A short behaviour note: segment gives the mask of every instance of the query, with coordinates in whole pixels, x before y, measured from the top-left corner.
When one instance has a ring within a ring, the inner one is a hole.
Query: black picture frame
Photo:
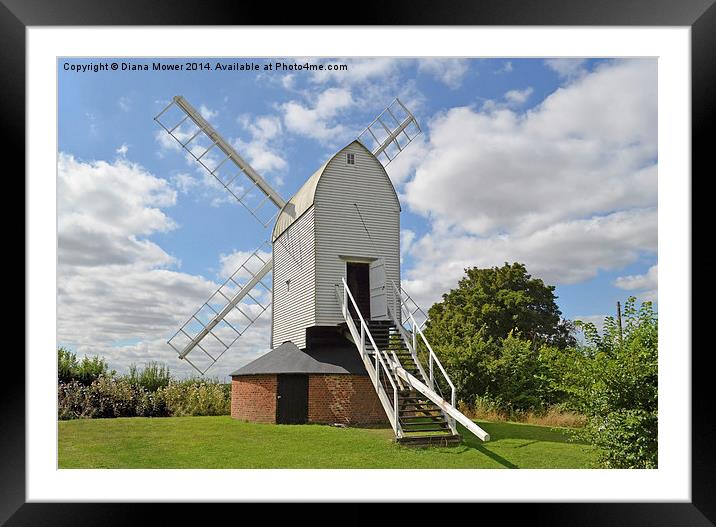
[[[418,0],[384,3],[365,1],[349,16],[327,16],[335,11],[319,4],[274,4],[219,1],[125,0],[117,3],[82,0],[0,0],[0,97],[7,150],[16,153],[8,162],[18,163],[15,173],[25,173],[24,157],[18,154],[25,151],[25,31],[28,26],[129,25],[265,25],[288,24],[414,25],[597,26],[687,26],[691,28],[692,78],[692,173],[692,196],[708,199],[704,184],[712,175],[716,155],[710,139],[716,129],[716,7],[713,0],[493,0],[476,2],[467,0],[444,2]],[[709,365],[710,350],[704,348],[692,353],[692,501],[688,503],[603,503],[474,505],[469,512],[486,521],[495,513],[507,516],[511,523],[521,517],[535,525],[713,525],[716,520],[716,473],[713,447],[716,443],[716,428]],[[3,369],[13,375],[4,375],[1,385],[0,466],[0,521],[10,525],[79,525],[143,523],[140,518],[149,519],[157,512],[163,516],[162,523],[179,522],[188,518],[185,505],[25,503],[25,373],[24,360],[15,352],[15,365],[8,352]],[[696,203],[692,204],[692,272],[695,277],[699,265],[712,274],[716,259],[709,254],[710,238],[694,234],[701,228],[708,232],[710,220]],[[367,505],[353,504],[350,510],[326,512],[325,521],[363,523],[375,520]],[[420,506],[402,506],[400,521],[410,521],[413,514],[423,523],[446,514],[446,510]],[[215,524],[223,514],[236,521],[237,506],[212,506],[211,521]],[[697,310],[692,300],[692,328],[708,327],[708,309]],[[713,290],[712,280],[699,284],[699,291],[706,299]],[[261,513],[255,504],[250,511],[241,506],[247,518]],[[456,522],[462,514],[448,511]],[[33,278],[25,273],[25,285]],[[312,515],[312,522],[321,520]]]

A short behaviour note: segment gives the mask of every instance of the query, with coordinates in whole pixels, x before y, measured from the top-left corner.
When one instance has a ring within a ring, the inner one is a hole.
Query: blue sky
[[[184,95],[286,199],[290,197],[325,159],[355,137],[397,95],[414,112],[424,132],[387,168],[402,202],[403,286],[426,308],[457,282],[463,267],[500,265],[505,261],[524,261],[530,272],[557,287],[558,303],[565,317],[599,320],[629,295],[656,301],[656,162],[656,60],[504,59],[295,59],[299,63],[346,63],[348,72],[131,71],[67,72],[63,66],[120,62],[151,65],[152,59],[58,59],[59,146],[58,215],[59,243],[58,340],[82,353],[103,354],[116,369],[159,359],[179,373],[186,369],[163,342],[246,255],[268,237],[268,232],[180,153],[152,119],[176,94]],[[268,319],[235,345],[213,372],[220,377],[268,349]],[[275,62],[256,59],[200,59],[208,63]],[[163,64],[182,64],[187,61],[161,59]]]

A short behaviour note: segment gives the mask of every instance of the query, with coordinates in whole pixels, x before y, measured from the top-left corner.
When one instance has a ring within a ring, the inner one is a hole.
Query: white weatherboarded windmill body
[[[271,305],[271,351],[232,374],[232,416],[240,419],[279,423],[313,422],[355,424],[389,421],[397,440],[408,445],[459,444],[456,421],[484,441],[490,436],[455,408],[455,388],[421,330],[425,315],[400,286],[400,203],[385,167],[421,132],[415,116],[396,98],[360,135],[321,166],[288,201],[284,200],[183,97],[178,96],[154,119],[200,164],[265,227],[272,227],[270,241],[255,250],[167,342],[180,355],[203,375]]]

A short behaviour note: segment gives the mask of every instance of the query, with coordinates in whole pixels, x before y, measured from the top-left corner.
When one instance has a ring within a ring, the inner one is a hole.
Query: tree
[[[528,274],[525,265],[520,263],[505,264],[501,267],[466,269],[466,275],[458,283],[458,287],[443,295],[443,301],[435,304],[429,310],[429,324],[426,332],[433,345],[461,345],[479,332],[487,339],[499,340],[506,338],[512,332],[518,333],[521,337],[539,344],[549,344],[561,348],[575,344],[571,323],[561,319],[561,313],[556,303],[555,288]]]
[[[650,302],[644,302],[637,310],[635,297],[630,297],[625,305],[622,329],[613,317],[606,317],[602,336],[593,324],[582,324],[588,345],[582,354],[582,359],[573,363],[573,369],[567,370],[563,383],[565,389],[573,394],[578,410],[588,416],[588,424],[578,435],[600,448],[600,464],[607,468],[656,468],[658,447],[658,319]]]
[[[515,263],[487,269],[470,268],[458,283],[458,287],[443,296],[443,301],[432,306],[429,311],[429,320],[425,332],[435,351],[451,375],[459,398],[471,402],[475,396],[489,396],[507,411],[539,409],[545,405],[541,395],[549,392],[545,367],[540,358],[541,349],[546,346],[562,349],[575,342],[571,324],[561,319],[561,313],[555,301],[554,286],[547,286],[541,279],[531,278],[523,264]]]
[[[491,374],[491,391],[496,393],[498,405],[511,412],[542,409],[544,405],[542,401],[544,377],[542,373],[543,365],[540,361],[540,350],[535,348],[530,341],[521,339],[511,332],[501,343],[496,359],[488,366]]]

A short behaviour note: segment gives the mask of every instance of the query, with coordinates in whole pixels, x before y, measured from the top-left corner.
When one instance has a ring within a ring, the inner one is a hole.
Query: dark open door
[[[279,374],[277,377],[277,391],[276,422],[279,424],[302,424],[307,422],[308,412],[308,375],[302,374]]]
[[[370,266],[368,263],[346,262],[346,281],[349,289],[359,309],[364,320],[368,322],[371,318],[370,304],[371,300],[370,287]],[[358,318],[351,302],[348,303],[351,316],[357,321]]]

